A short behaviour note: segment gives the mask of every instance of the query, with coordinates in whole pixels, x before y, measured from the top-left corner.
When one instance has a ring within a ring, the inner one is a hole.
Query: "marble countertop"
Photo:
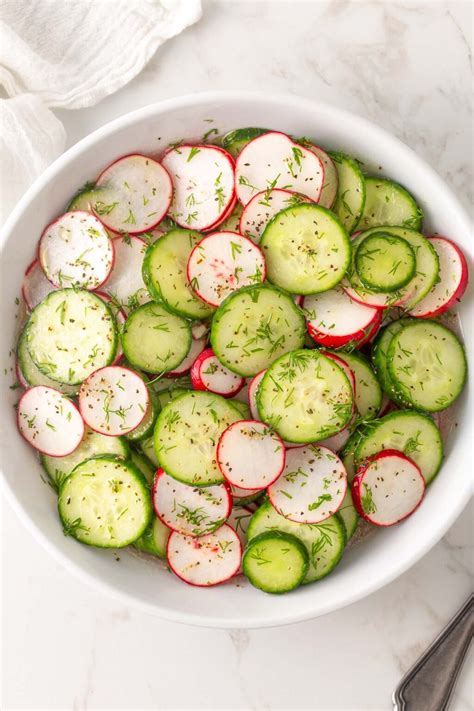
[[[472,507],[465,511],[442,541],[414,567],[389,586],[354,605],[324,617],[288,627],[262,630],[209,630],[176,625],[142,614],[84,586],[56,563],[27,532],[5,502],[2,507],[3,667],[2,709],[13,709],[252,709],[383,710],[391,708],[391,692],[406,671],[464,601],[472,588]],[[327,101],[370,118],[398,136],[425,158],[451,185],[467,208],[472,203],[469,191],[472,181],[469,90],[472,11],[469,2],[350,2],[346,0],[261,2],[204,2],[203,20],[161,48],[139,77],[95,108],[57,113],[67,128],[69,145],[115,117],[159,99],[194,91],[231,88],[284,91]],[[472,654],[455,692],[451,708],[457,711],[472,709]]]

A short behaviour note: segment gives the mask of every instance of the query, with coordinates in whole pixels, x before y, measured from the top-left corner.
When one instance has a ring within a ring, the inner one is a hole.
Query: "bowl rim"
[[[398,138],[368,119],[328,103],[281,92],[223,90],[200,92],[178,96],[152,103],[122,115],[105,124],[83,138],[63,153],[39,175],[18,202],[7,219],[0,233],[0,255],[2,254],[9,235],[20,217],[27,209],[33,199],[69,162],[105,137],[136,122],[170,110],[219,101],[232,104],[237,101],[256,101],[270,105],[283,104],[311,110],[318,109],[357,125],[361,130],[370,131],[373,136],[392,143],[394,149],[401,157],[406,156],[417,161],[434,184],[445,193],[460,223],[467,233],[470,229],[471,223],[467,212],[452,190],[428,163]],[[431,531],[422,545],[415,548],[400,561],[395,562],[389,572],[367,581],[356,590],[351,591],[344,602],[327,602],[312,611],[297,612],[293,608],[287,613],[260,622],[254,619],[210,617],[187,611],[174,611],[160,605],[158,600],[152,604],[139,599],[94,576],[59,550],[43,531],[33,522],[28,513],[17,498],[14,489],[2,473],[2,491],[24,525],[44,548],[67,570],[93,588],[113,597],[122,603],[169,621],[203,627],[220,628],[260,628],[292,624],[326,614],[354,603],[384,587],[409,569],[429,551],[445,534],[468,503],[471,494],[469,484],[441,523]],[[472,338],[466,339],[466,344],[472,343]]]

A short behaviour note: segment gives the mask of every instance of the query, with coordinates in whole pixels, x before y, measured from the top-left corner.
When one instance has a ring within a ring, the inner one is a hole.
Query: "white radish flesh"
[[[30,445],[39,451],[50,456],[57,457],[65,456],[72,453],[79,445],[84,434],[84,421],[74,403],[57,390],[44,386],[36,386],[26,391],[19,401],[17,415],[19,431]]]
[[[142,268],[144,256],[147,248],[147,243],[141,238],[134,236],[116,237],[113,241],[115,253],[115,260],[113,268],[109,277],[103,286],[103,290],[113,298],[116,303],[126,310],[132,309],[143,303],[151,300],[142,277]]]
[[[347,489],[347,477],[345,468],[339,457],[327,448],[316,445],[309,445],[302,448],[294,449],[287,452],[286,463],[283,473],[268,489],[269,498],[273,506],[280,514],[293,521],[300,523],[318,523],[330,517],[340,508]]]
[[[269,189],[255,195],[247,204],[244,208],[240,221],[240,233],[251,239],[257,244],[259,243],[266,226],[275,215],[282,210],[304,202],[312,202],[308,197],[287,190],[279,189]]]
[[[189,584],[206,587],[222,583],[234,576],[239,571],[242,554],[242,548],[238,535],[231,526],[225,524],[213,533],[197,538],[173,532],[168,540],[167,555],[171,570],[180,578]]]
[[[262,422],[251,420],[244,420],[232,424],[221,435],[217,449],[217,460],[219,468],[228,482],[242,489],[264,488],[268,486],[280,476],[285,464],[285,448],[280,437]]]
[[[221,364],[211,349],[207,349],[198,356],[191,369],[191,378],[193,385],[196,390],[206,390],[227,397],[234,395],[245,385],[245,379],[231,371]]]
[[[243,149],[237,158],[235,172],[237,197],[244,206],[258,193],[273,188],[285,189],[305,195],[314,201],[318,201],[324,179],[324,171],[321,161],[314,153],[295,143],[285,134],[277,132],[269,132],[249,142]]]
[[[202,239],[194,248],[189,256],[187,271],[188,281],[196,294],[204,301],[213,306],[219,306],[225,298],[234,291],[243,287],[262,283],[265,278],[265,262],[262,252],[251,240],[237,233],[229,232],[217,232]]]
[[[172,198],[173,188],[171,178],[165,168],[158,162],[144,155],[135,154],[122,157],[106,168],[97,179],[96,188],[101,190],[91,208],[107,228],[117,233],[137,234],[151,230],[158,225],[168,210]]]
[[[252,416],[255,420],[260,420],[260,416],[258,411],[257,402],[257,396],[258,388],[266,372],[265,370],[259,373],[252,378],[249,384],[248,390],[249,396],[249,405]]]
[[[330,156],[321,148],[313,144],[305,144],[306,149],[307,148],[318,156],[322,163],[324,171],[324,181],[318,201],[318,204],[329,209],[332,207],[337,196],[338,188],[338,177],[337,170]]]
[[[234,507],[231,511],[226,523],[233,528],[239,538],[243,550],[247,543],[247,531],[253,511],[244,506],[239,507]],[[242,569],[240,565],[237,574],[242,573]]]
[[[379,526],[391,526],[401,521],[414,512],[423,499],[425,488],[424,479],[419,468],[414,462],[400,451],[387,449],[368,459],[357,472],[352,484],[352,494],[355,506],[361,516],[372,523]]]
[[[232,499],[229,489],[225,484],[221,484],[203,487],[194,487],[177,481],[163,470],[159,469],[155,478],[152,498],[155,512],[162,522],[173,530],[189,536],[201,536],[213,532],[223,524],[229,515],[232,505]]]
[[[180,145],[168,151],[163,158],[163,164],[170,174],[173,182],[174,190],[173,198],[169,211],[171,218],[179,225],[185,228],[199,230],[210,229],[229,214],[234,200],[234,164],[231,156],[218,147],[206,145]]]
[[[22,287],[22,295],[26,306],[29,311],[33,310],[38,304],[42,302],[47,295],[56,289],[48,279],[44,273],[38,260],[34,260],[27,269],[24,276]]]
[[[205,349],[207,342],[207,336],[204,336],[199,339],[192,339],[190,350],[187,355],[177,368],[165,374],[168,377],[174,377],[182,375],[188,372],[197,358]]]
[[[130,369],[119,366],[107,366],[93,372],[82,384],[79,393],[79,408],[84,419],[91,429],[102,434],[113,436],[119,436],[130,432],[140,425],[147,413],[149,402],[149,394],[145,384],[139,375]]]

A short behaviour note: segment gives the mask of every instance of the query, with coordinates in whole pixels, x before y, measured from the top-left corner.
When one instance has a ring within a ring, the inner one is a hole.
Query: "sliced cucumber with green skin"
[[[127,459],[130,455],[130,451],[127,443],[123,437],[111,437],[97,433],[86,427],[84,436],[79,446],[70,454],[63,457],[53,457],[46,455],[41,455],[41,462],[54,488],[59,490],[63,482],[75,468],[80,463],[92,457],[109,454],[118,456],[123,459]]]
[[[190,254],[194,247],[204,236],[200,233],[195,231],[176,228],[166,234],[147,249],[143,264],[143,279],[150,293],[155,300],[159,301],[163,300],[170,309],[179,315],[193,319],[201,319],[206,318],[214,312],[214,308],[200,300],[194,293],[187,280],[187,265]]]
[[[130,452],[130,458],[134,465],[138,468],[145,478],[150,488],[153,484],[156,470],[151,461],[144,455],[137,451],[132,449]]]
[[[114,316],[110,308],[97,296],[89,291],[77,289],[60,289],[49,294],[33,311],[28,322],[25,335],[28,351],[38,369],[53,380],[70,385],[79,384],[98,368],[109,365],[113,362],[117,348],[117,330]]]
[[[240,221],[243,210],[243,206],[241,203],[237,202],[233,210],[229,216],[219,225],[219,231],[240,232]]]
[[[43,385],[57,389],[64,394],[70,396],[77,394],[79,385],[68,385],[56,382],[47,375],[41,372],[32,359],[28,350],[26,334],[26,326],[22,332],[18,341],[17,352],[18,365],[20,370],[21,375],[29,386]]]
[[[302,584],[310,583],[324,577],[334,569],[342,557],[346,543],[345,527],[337,514],[323,522],[319,524],[303,524],[290,521],[277,513],[270,502],[266,501],[253,515],[247,530],[247,536],[249,541],[262,533],[270,531],[280,531],[297,537],[306,547],[309,557],[309,567]]]
[[[265,369],[282,354],[301,347],[304,342],[306,327],[304,316],[288,294],[268,285],[258,285],[244,288],[232,294],[220,305],[214,316],[211,329],[211,345],[215,354],[222,364],[234,372],[244,377],[252,376]]]
[[[355,397],[355,404],[360,417],[364,420],[376,418],[379,414],[382,402],[382,389],[369,361],[365,356],[357,352],[348,353],[342,350],[333,352],[338,356],[344,360],[353,372],[356,380]]]
[[[168,539],[172,531],[155,516],[152,521],[140,538],[135,541],[134,546],[141,551],[161,558],[166,560],[166,552]]]
[[[78,210],[92,212],[91,206],[97,199],[99,191],[95,187],[95,183],[87,182],[83,187],[78,190],[67,206],[65,212],[68,212]]]
[[[341,518],[346,531],[347,540],[349,541],[355,532],[359,521],[359,516],[353,503],[351,491],[350,487],[348,487],[340,508],[338,510],[338,514]]]
[[[332,359],[325,356],[316,350],[296,350],[279,358],[265,373],[257,392],[257,407],[262,420],[275,429],[282,438],[290,442],[301,443],[320,441],[337,433],[346,426],[352,417],[353,397],[351,384],[342,367]]]
[[[150,373],[161,373],[173,370],[183,361],[190,349],[192,337],[189,322],[168,310],[164,305],[151,302],[138,308],[130,314],[123,328],[122,345],[125,356],[132,366]]]
[[[288,592],[301,585],[307,573],[309,565],[309,558],[307,550],[301,541],[294,535],[277,531],[260,534],[252,539],[247,545],[243,555],[242,564],[243,573],[254,586],[265,592],[276,594]]]
[[[154,440],[154,436],[141,440],[137,443],[145,457],[156,467],[160,467],[160,463],[157,457],[155,450]]]
[[[160,410],[160,407],[157,396],[151,388],[148,388],[149,396],[149,402],[147,414],[139,426],[124,436],[132,442],[147,438],[152,435],[157,417]]]
[[[354,454],[354,463],[356,468],[362,464],[367,458],[385,449],[395,449],[402,452],[415,462],[421,470],[426,484],[430,483],[440,469],[443,457],[443,446],[440,431],[429,415],[409,410],[401,410],[389,414],[370,423],[361,439],[357,445]]]
[[[406,402],[397,391],[391,378],[388,367],[387,356],[390,343],[394,335],[400,331],[406,325],[412,322],[412,319],[404,318],[392,322],[384,327],[378,335],[374,343],[372,350],[372,360],[380,385],[387,396],[402,407],[406,407]]]
[[[231,491],[233,498],[233,505],[237,507],[244,506],[253,502],[255,502],[259,499],[263,497],[264,491],[260,490],[256,490],[255,492],[250,494],[247,489],[246,495],[242,496],[239,494],[243,494],[245,490],[235,487],[231,487]]]
[[[171,400],[176,398],[188,391],[192,389],[191,387],[185,388],[179,387],[174,388],[160,391],[157,394],[158,402],[161,409]]]
[[[361,170],[357,162],[349,156],[340,152],[329,152],[329,155],[335,164],[338,177],[338,189],[337,196],[332,209],[338,217],[348,232],[351,233],[355,230],[364,211],[365,199],[365,181]]]
[[[414,277],[416,266],[416,260],[414,251],[409,243],[405,239],[382,232],[374,232],[361,243],[355,253],[355,267],[359,278],[365,287],[374,291],[393,292],[405,286]]]
[[[388,372],[396,390],[412,407],[431,412],[436,412],[446,409],[458,398],[463,389],[467,374],[467,363],[464,348],[454,333],[441,324],[431,321],[421,319],[405,325],[394,335],[389,344],[387,356]]]
[[[222,147],[230,153],[235,158],[248,143],[255,138],[269,132],[269,129],[248,127],[250,128],[245,128],[233,130],[224,135],[222,139]]]
[[[90,458],[78,465],[62,484],[58,499],[58,510],[65,534],[73,537],[77,540],[88,545],[104,548],[120,548],[131,544],[144,533],[152,518],[152,510],[148,486],[142,474],[130,461],[122,461],[115,457],[109,455]]]
[[[350,263],[351,247],[348,235],[342,224],[334,214],[327,209],[315,204],[304,203],[283,210],[275,215],[265,228],[260,243],[266,262],[268,280],[290,293],[303,295],[323,292],[335,287],[342,279]]]
[[[400,185],[390,180],[374,177],[365,177],[365,188],[366,196],[364,210],[358,224],[358,229],[365,230],[380,225],[389,225],[406,227],[416,230],[420,230],[423,217],[423,212],[409,192]]]
[[[238,400],[234,399],[229,399],[228,401],[239,413],[242,419],[246,420],[251,419],[251,414],[249,406],[244,402]]]
[[[221,434],[230,424],[241,419],[240,413],[221,396],[202,391],[188,392],[169,402],[160,413],[156,424],[154,437],[155,449],[160,464],[166,472],[183,483],[198,486],[221,483],[225,480],[216,462],[216,448]]]

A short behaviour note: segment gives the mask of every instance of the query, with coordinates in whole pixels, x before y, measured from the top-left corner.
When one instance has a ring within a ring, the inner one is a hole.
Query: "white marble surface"
[[[357,711],[391,709],[390,693],[402,675],[462,603],[472,588],[472,507],[465,511],[442,541],[412,569],[388,587],[350,607],[315,620],[284,628],[248,631],[205,630],[171,624],[132,610],[84,586],[53,561],[24,529],[6,503],[2,509],[2,709],[304,709]],[[441,173],[469,207],[472,178],[469,89],[472,10],[469,2],[297,2],[262,2],[204,2],[204,20],[161,49],[143,73],[128,86],[93,109],[58,113],[65,124],[71,144],[112,118],[156,100],[186,92],[220,88],[241,88],[285,91],[325,100],[367,116],[405,140]],[[472,655],[456,690],[451,708],[460,711],[472,709]]]

